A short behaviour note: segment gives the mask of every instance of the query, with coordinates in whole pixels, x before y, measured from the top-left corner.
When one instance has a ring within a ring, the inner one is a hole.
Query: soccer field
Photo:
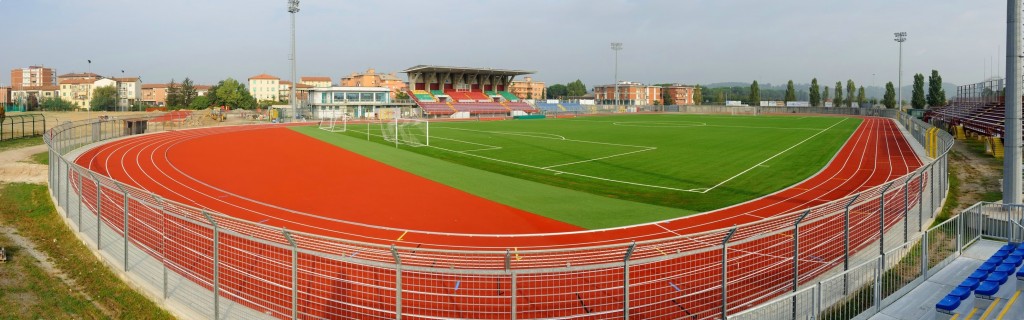
[[[820,170],[834,155],[861,122],[855,118],[830,117],[696,115],[622,115],[612,116],[532,120],[446,122],[431,122],[429,126],[430,145],[425,147],[397,146],[401,149],[458,164],[508,176],[608,197],[699,212],[723,207],[760,197],[803,180]],[[343,135],[394,145],[381,138],[382,125],[351,124]],[[645,217],[624,223],[648,222]],[[507,190],[528,193],[532,190]]]

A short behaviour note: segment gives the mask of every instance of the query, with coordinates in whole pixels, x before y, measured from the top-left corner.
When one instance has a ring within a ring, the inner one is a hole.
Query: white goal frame
[[[332,112],[330,117],[322,118],[321,119],[318,125],[318,128],[329,132],[347,132],[347,123],[349,117],[345,114],[336,110]]]
[[[757,116],[759,112],[757,107],[751,106],[737,106],[733,107],[730,107],[731,115],[742,115]]]
[[[413,118],[402,118],[396,117],[392,119],[379,121],[383,139],[390,142],[394,142],[396,147],[400,145],[406,145],[412,147],[421,147],[430,146],[429,122],[427,119]]]

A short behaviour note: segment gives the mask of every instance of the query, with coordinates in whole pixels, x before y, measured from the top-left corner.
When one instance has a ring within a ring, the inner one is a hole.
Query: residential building
[[[341,77],[339,85],[342,87],[383,87],[389,89],[391,97],[394,98],[398,92],[405,92],[408,88],[407,83],[399,78],[395,73],[389,73],[379,74],[375,72],[375,69],[371,68],[361,74],[357,73],[353,73],[346,77]]]
[[[290,97],[291,81],[284,80],[280,80],[279,83],[278,101],[287,101]],[[296,86],[296,96],[298,101],[303,101],[308,98],[309,90],[313,88],[313,86],[301,83]]]
[[[88,109],[91,98],[94,85],[97,80],[86,78],[67,78],[59,80],[60,97],[63,99],[68,101],[75,105],[80,109]]]
[[[98,80],[103,77],[99,75],[94,73],[67,73],[69,74],[59,75],[57,79],[58,83],[64,80],[90,80],[94,81]]]
[[[315,76],[304,76],[300,78],[300,84],[304,84],[316,88],[324,88],[333,86],[331,77]]]
[[[162,107],[166,106],[166,102],[168,90],[168,84],[143,84],[141,92],[141,101],[145,104],[151,106]]]
[[[546,87],[544,82],[533,81],[532,77],[527,76],[522,80],[515,80],[511,81],[508,91],[520,99],[546,99]]]
[[[195,91],[196,89],[197,96],[203,96],[207,95],[212,86],[208,85],[194,85]]]
[[[671,104],[678,105],[694,105],[695,103],[693,99],[695,88],[694,86],[689,86],[678,84],[675,84],[661,88],[663,89],[663,96],[666,95],[672,98]]]
[[[132,106],[135,102],[140,101],[142,94],[142,85],[140,77],[128,77],[126,78],[112,78],[116,83],[118,91],[117,92],[117,106],[120,108],[127,108]]]
[[[16,68],[11,70],[11,84],[12,90],[18,90],[24,87],[29,87],[52,86],[56,84],[54,77],[54,69],[40,66],[31,66],[24,68]]]
[[[619,92],[619,105],[653,105],[662,103],[661,87],[626,81],[620,81],[617,87]],[[594,87],[595,98],[599,104],[611,105],[615,104],[615,85],[609,84]]]
[[[266,74],[261,74],[249,78],[249,90],[251,95],[258,101],[270,100],[273,101],[279,101],[280,97],[280,78]]]
[[[24,105],[30,96],[35,96],[38,102],[42,102],[42,100],[58,97],[59,91],[59,87],[55,85],[44,85],[40,86],[23,86],[18,89],[12,89],[10,92],[10,99],[13,104]]]
[[[11,103],[11,87],[0,87],[0,107],[4,107],[3,106]]]

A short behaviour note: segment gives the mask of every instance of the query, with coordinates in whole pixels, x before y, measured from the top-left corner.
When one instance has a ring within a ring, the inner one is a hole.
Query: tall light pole
[[[1021,80],[1021,73],[1020,62],[1022,51],[1020,44],[1021,36],[1021,0],[1007,0],[1007,44],[1006,53],[1007,59],[1006,70],[1005,119],[1004,123],[1005,141],[1003,200],[1003,204],[1018,204],[1022,202],[1022,158],[1021,141],[1022,137],[1021,116],[1022,111]]]
[[[296,78],[296,58],[295,25],[295,13],[299,12],[299,0],[288,0],[288,12],[291,13],[291,53],[290,57],[291,65],[291,79],[290,96],[289,100],[291,105],[293,119],[298,119],[296,95],[296,89],[297,85]]]
[[[623,49],[622,43],[618,42],[611,43],[611,48],[615,53],[615,78],[614,87],[615,92],[614,94],[616,111],[618,109],[619,99],[618,79],[617,75],[618,67],[618,52]]]
[[[895,39],[894,40],[899,43],[899,61],[898,84],[897,90],[898,92],[898,99],[899,109],[903,111],[902,88],[902,44],[906,41],[907,33],[905,32],[894,32]]]

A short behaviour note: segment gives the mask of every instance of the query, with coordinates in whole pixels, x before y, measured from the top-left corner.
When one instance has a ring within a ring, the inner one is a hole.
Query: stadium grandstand
[[[1003,94],[1005,86],[1005,79],[993,78],[979,83],[958,86],[956,94],[948,105],[930,108],[924,115],[923,120],[955,133],[958,138],[962,139],[969,135],[974,135],[999,138],[1003,136],[1005,113],[1005,99]]]
[[[511,81],[517,76],[531,74],[533,71],[420,65],[403,70],[409,77],[409,94],[427,117],[437,117],[466,118],[472,116],[500,117],[531,114],[539,112],[536,108],[519,99],[507,90]]]

